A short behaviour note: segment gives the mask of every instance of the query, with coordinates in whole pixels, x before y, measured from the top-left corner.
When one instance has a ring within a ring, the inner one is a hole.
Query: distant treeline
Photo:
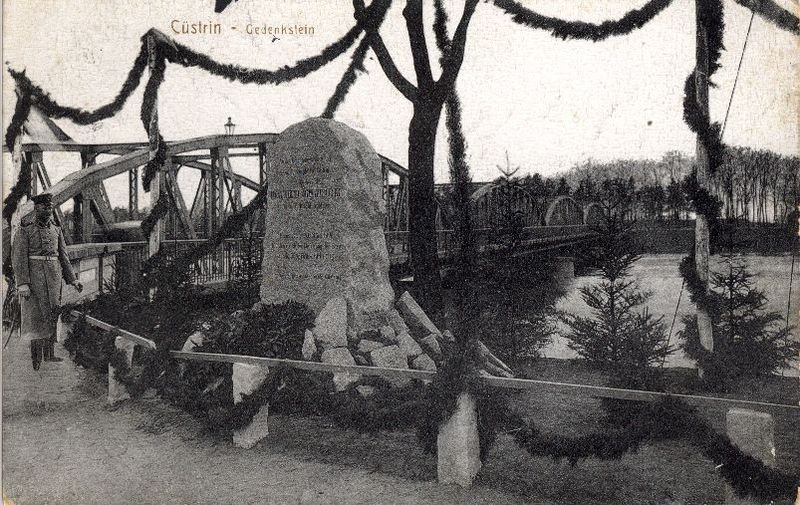
[[[534,207],[541,211],[558,196],[570,196],[582,206],[597,202],[638,221],[676,222],[695,218],[687,198],[686,180],[693,170],[694,158],[675,151],[666,153],[660,160],[633,160],[625,159],[603,162],[588,160],[574,166],[565,172],[554,176],[544,177],[537,173],[509,178],[500,177],[493,182],[498,187],[506,187],[510,184],[525,191],[506,192],[509,198],[518,199],[522,195],[532,201]],[[797,207],[800,202],[800,157],[779,155],[769,151],[738,147],[727,147],[724,161],[711,181],[711,192],[722,202],[721,217],[729,222],[770,223],[784,225],[797,221]],[[451,184],[439,184],[436,189],[441,221],[439,228],[452,226],[451,220],[455,213]],[[471,190],[475,198],[485,183],[473,183]]]
[[[630,212],[635,219],[656,220],[681,220],[691,216],[682,181],[692,170],[694,159],[677,152],[669,152],[659,160],[619,160],[608,162],[587,161],[573,167],[560,177],[555,177],[549,186],[569,188],[569,194],[581,202],[604,200],[610,181],[614,181],[615,191],[624,186],[630,197]],[[786,223],[790,215],[794,216],[800,199],[800,157],[779,155],[769,151],[730,146],[725,153],[725,161],[712,181],[712,192],[723,202],[722,215],[725,219],[765,223]]]

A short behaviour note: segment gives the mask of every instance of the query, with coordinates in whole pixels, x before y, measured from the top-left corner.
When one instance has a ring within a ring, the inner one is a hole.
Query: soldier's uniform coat
[[[21,334],[24,341],[39,339],[51,339],[55,335],[56,325],[61,298],[62,278],[69,284],[76,280],[67,254],[66,245],[61,229],[50,220],[45,224],[35,222],[21,226],[12,245],[13,267],[17,287],[28,284],[31,294],[28,298],[20,297],[21,315]]]

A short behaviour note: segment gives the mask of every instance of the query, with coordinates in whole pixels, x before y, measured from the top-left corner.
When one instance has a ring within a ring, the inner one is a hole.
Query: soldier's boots
[[[49,362],[59,362],[63,361],[63,359],[54,355],[54,340],[49,340],[44,342],[43,343],[43,353],[44,361]]]
[[[51,340],[37,339],[31,341],[30,346],[31,352],[32,366],[34,370],[39,370],[42,361],[49,362],[61,362],[63,359],[54,355],[54,342]]]
[[[32,366],[35,371],[39,370],[43,357],[43,351],[41,341],[37,339],[38,340],[32,340],[30,343]]]

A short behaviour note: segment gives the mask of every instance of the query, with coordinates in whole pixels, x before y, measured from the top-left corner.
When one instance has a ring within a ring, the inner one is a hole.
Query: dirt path
[[[649,445],[616,461],[589,459],[573,467],[567,462],[526,456],[507,435],[502,435],[473,487],[468,490],[436,483],[436,459],[422,452],[413,432],[382,433],[372,436],[338,428],[325,418],[270,416],[270,436],[251,450],[238,449],[228,440],[212,437],[194,418],[156,398],[143,398],[111,410],[105,405],[106,377],[76,368],[71,361],[43,365],[39,372],[32,372],[27,351],[13,340],[3,355],[3,494],[17,505],[53,505],[272,504],[335,505],[366,504],[532,504],[579,503],[587,505],[638,504],[664,505],[723,504],[724,486],[713,465],[691,445],[669,442]],[[597,399],[541,394],[515,398],[515,408],[534,416],[542,429],[572,436],[598,430],[603,408]],[[776,416],[776,441],[783,471],[797,472],[797,414]],[[704,413],[720,429],[724,429],[724,410]]]
[[[382,443],[381,439],[355,434],[349,439],[356,448],[388,452],[370,469],[353,462],[359,458],[349,450],[340,460],[337,447],[324,444],[327,428],[320,420],[274,417],[269,439],[249,451],[236,448],[229,442],[212,438],[191,418],[156,399],[143,399],[112,410],[105,406],[103,378],[77,368],[67,359],[61,363],[45,363],[39,372],[32,371],[28,354],[19,341],[12,340],[3,356],[3,495],[17,505],[214,504],[331,504],[523,504],[531,500],[479,486],[467,491],[453,486],[439,486],[435,481],[435,460],[420,453],[417,468],[408,469],[409,452],[392,459],[391,451],[399,440]],[[297,443],[299,431],[309,437],[311,449]],[[66,356],[64,349],[58,349],[58,355]]]

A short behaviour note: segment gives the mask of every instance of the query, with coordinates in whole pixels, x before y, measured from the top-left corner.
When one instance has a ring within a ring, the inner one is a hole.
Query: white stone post
[[[555,274],[558,279],[568,282],[570,282],[575,278],[574,259],[571,257],[557,257],[555,260]]]
[[[772,416],[766,413],[743,409],[733,408],[728,411],[726,416],[727,434],[731,440],[740,450],[762,462],[769,467],[774,467],[776,463],[776,451],[774,443],[774,422]],[[726,485],[726,505],[754,505],[760,502],[747,498],[738,498],[730,487]]]
[[[269,371],[267,367],[238,363],[234,363],[232,375],[234,404],[240,403],[243,396],[251,394],[261,386],[267,378]],[[247,449],[251,448],[268,435],[268,405],[264,405],[256,414],[248,426],[233,432],[233,443],[238,447]]]
[[[56,339],[58,343],[63,345],[64,341],[68,338],[69,334],[71,331],[74,323],[70,322],[66,322],[63,320],[63,316],[59,316],[57,320],[56,329]]]
[[[467,392],[462,392],[458,397],[456,410],[450,418],[440,426],[437,442],[437,452],[438,460],[437,465],[438,481],[442,484],[456,484],[465,488],[470,487],[481,467],[476,402]]]
[[[123,384],[116,380],[115,375],[115,368],[109,363],[108,370],[108,404],[114,405],[131,397]],[[132,366],[134,350],[136,345],[134,342],[119,336],[115,338],[115,348],[124,352],[126,356],[128,367]]]

